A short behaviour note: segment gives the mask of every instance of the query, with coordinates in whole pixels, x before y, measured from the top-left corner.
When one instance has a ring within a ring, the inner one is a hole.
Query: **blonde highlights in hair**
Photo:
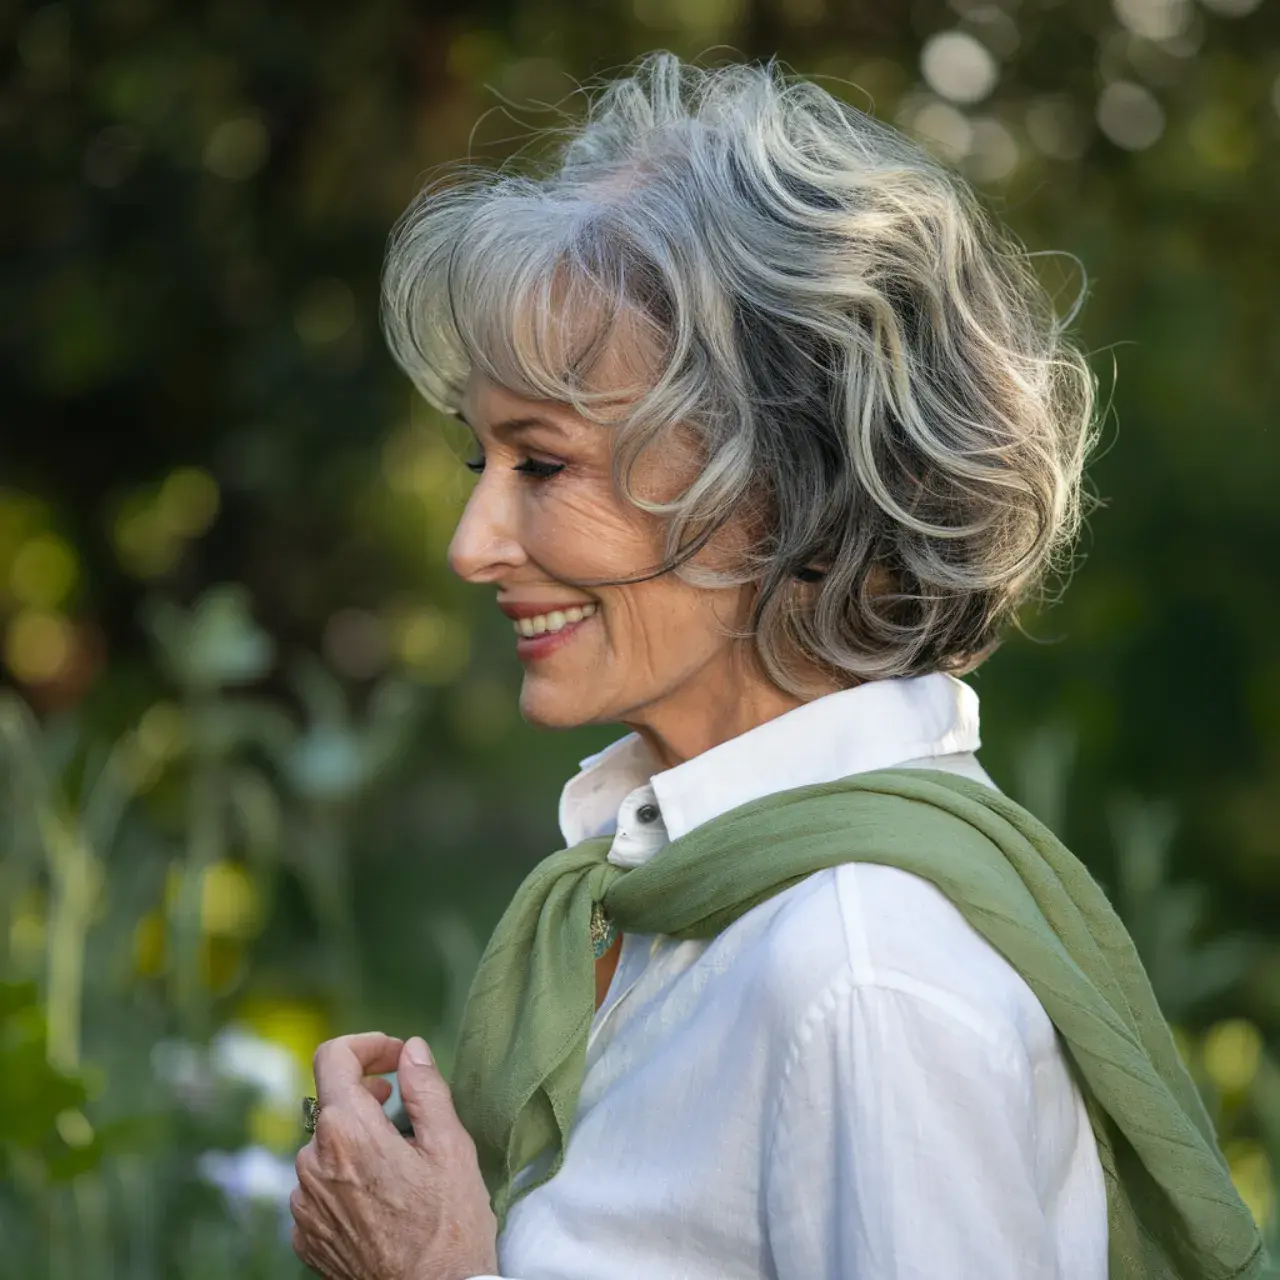
[[[384,270],[383,325],[392,353],[432,405],[455,413],[472,368],[521,395],[565,403],[614,432],[612,458],[620,493],[666,521],[666,570],[706,586],[755,585],[750,635],[764,669],[780,687],[803,696],[814,667],[847,681],[971,668],[997,646],[1003,626],[1051,568],[1065,569],[1081,519],[1083,465],[1094,438],[1095,377],[1066,333],[1076,311],[1059,318],[1024,249],[987,216],[969,187],[908,138],[772,63],[701,69],[663,52],[601,89],[542,177],[475,170],[425,189],[395,225]],[[664,503],[639,496],[631,483],[635,462],[680,429],[694,433],[702,463],[683,491]],[[632,388],[593,386],[592,368],[622,329],[647,353]],[[734,567],[712,571],[690,558],[718,530],[742,516],[756,532]],[[819,584],[799,586],[796,574],[815,564],[825,571]]]

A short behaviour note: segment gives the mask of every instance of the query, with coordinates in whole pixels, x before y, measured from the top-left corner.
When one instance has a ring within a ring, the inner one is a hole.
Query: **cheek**
[[[686,584],[672,574],[648,582],[614,590],[612,599],[605,599],[605,616],[612,644],[653,673],[661,670],[672,671],[699,664],[728,644],[728,639],[717,615],[718,593]]]
[[[527,550],[549,574],[575,578],[612,578],[629,577],[656,567],[662,556],[662,541],[658,529],[645,526],[644,514],[621,508],[617,503],[601,495],[598,484],[566,485],[553,497],[539,498],[529,509],[525,525]]]

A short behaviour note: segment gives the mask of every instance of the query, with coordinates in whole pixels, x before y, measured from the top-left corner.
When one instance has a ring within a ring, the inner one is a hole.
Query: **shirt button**
[[[636,812],[636,816],[639,821],[644,824],[650,824],[657,820],[660,815],[659,807],[656,804],[648,803],[638,808]]]

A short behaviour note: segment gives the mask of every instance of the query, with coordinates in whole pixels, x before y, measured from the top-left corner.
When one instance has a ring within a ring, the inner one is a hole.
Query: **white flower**
[[[273,1153],[261,1146],[252,1146],[233,1153],[211,1151],[203,1153],[198,1160],[199,1173],[207,1181],[219,1187],[233,1202],[256,1201],[270,1203],[287,1209],[290,1195],[297,1181],[293,1161]]]
[[[220,1188],[236,1215],[245,1215],[255,1206],[264,1206],[275,1214],[280,1240],[290,1240],[293,1222],[288,1200],[297,1181],[294,1163],[260,1146],[252,1146],[233,1153],[211,1151],[203,1153],[197,1160],[198,1171],[205,1181]]]
[[[296,1060],[283,1046],[264,1039],[239,1026],[231,1025],[220,1030],[210,1043],[210,1059],[215,1072],[224,1077],[250,1084],[255,1087],[262,1098],[273,1106],[286,1109],[299,1107],[305,1089]]]

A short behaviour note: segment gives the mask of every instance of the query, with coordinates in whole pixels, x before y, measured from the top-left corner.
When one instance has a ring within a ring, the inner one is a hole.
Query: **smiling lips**
[[[560,631],[567,626],[581,621],[595,614],[597,607],[594,602],[581,606],[574,606],[564,610],[554,610],[544,614],[535,614],[513,620],[513,628],[516,634],[526,638]]]

